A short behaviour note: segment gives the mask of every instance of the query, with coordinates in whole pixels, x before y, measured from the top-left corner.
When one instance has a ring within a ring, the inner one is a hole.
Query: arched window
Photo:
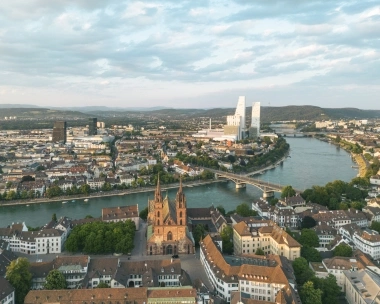
[[[170,230],[167,235],[167,240],[170,241],[172,240],[172,234]]]
[[[182,211],[180,211],[180,216],[182,219]]]
[[[157,225],[160,225],[160,220],[157,220]]]
[[[182,225],[182,219],[180,219],[180,225]]]
[[[160,217],[160,211],[157,212],[157,217]]]

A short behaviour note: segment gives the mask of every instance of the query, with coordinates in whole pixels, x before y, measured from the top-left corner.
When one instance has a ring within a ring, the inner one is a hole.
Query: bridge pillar
[[[270,190],[268,191],[263,191],[263,198],[269,198],[274,197],[274,191]]]
[[[238,189],[245,188],[246,187],[246,183],[236,183],[235,185],[236,189]]]

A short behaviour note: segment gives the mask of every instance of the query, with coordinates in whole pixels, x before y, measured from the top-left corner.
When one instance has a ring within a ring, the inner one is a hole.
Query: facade
[[[74,289],[82,287],[83,282],[85,277],[87,273],[90,257],[86,255],[81,255],[79,256],[63,256],[55,258],[53,261],[45,262],[41,262],[31,263],[30,270],[32,274],[32,284],[31,289],[35,290],[42,289],[46,281],[46,277],[51,270],[56,269],[60,271],[64,275],[69,289]]]
[[[88,135],[91,136],[97,135],[97,118],[89,118],[88,123],[89,124]]]
[[[134,222],[136,226],[136,230],[140,229],[139,228],[140,222],[139,223],[140,218],[139,215],[138,204],[135,205],[119,207],[115,207],[103,208],[102,211],[102,221],[107,222],[120,222],[120,221],[124,222],[128,220],[130,220]]]
[[[345,281],[345,287],[346,299],[349,304],[363,304],[367,303],[380,304],[380,278],[379,274],[367,268],[368,269],[364,269],[356,271],[350,271],[348,270],[344,271]]]
[[[249,132],[249,136],[252,138],[256,138],[260,137],[260,118],[261,106],[260,102],[254,102],[252,105],[251,128],[250,126]]]
[[[187,210],[186,199],[182,187],[182,180],[174,202],[170,201],[168,197],[163,197],[161,192],[160,181],[158,180],[153,200],[148,200],[148,217],[147,240],[147,247],[146,249],[147,255],[168,254],[190,254],[194,253],[194,240],[192,234],[189,230],[187,224]]]
[[[52,137],[52,141],[55,142],[59,142],[66,143],[66,135],[67,125],[66,121],[56,121],[54,124]]]
[[[292,277],[292,266],[287,260],[275,255],[266,256],[245,256],[241,259],[235,257],[230,262],[225,259],[220,250],[209,235],[201,241],[200,254],[200,260],[210,281],[214,287],[217,295],[227,302],[231,302],[231,296],[234,291],[240,291],[253,300],[272,302],[277,302],[277,297],[282,290],[293,287],[287,277]]]
[[[224,135],[235,135],[237,140],[240,140],[244,138],[246,129],[246,117],[245,113],[246,111],[245,96],[239,96],[239,97],[235,113],[235,115],[228,115],[227,118],[227,124],[224,129],[225,130]],[[232,130],[237,132],[235,134],[231,134]],[[238,128],[231,128],[232,126],[236,127]]]
[[[61,230],[53,228],[44,228],[39,231],[29,231],[24,223],[21,224],[17,223],[18,224],[13,224],[9,227],[5,228],[0,228],[0,238],[8,242],[10,246],[10,250],[14,252],[19,252],[31,255],[38,254],[61,253],[62,248],[67,235]]]
[[[233,226],[233,235],[234,253],[238,255],[241,254],[254,254],[257,249],[262,249],[265,254],[274,254],[283,256],[290,260],[294,260],[299,257],[300,257],[301,245],[296,241],[285,231],[276,225],[271,225],[260,227],[249,227],[246,222],[243,221]]]
[[[193,304],[197,304],[197,291],[190,286],[183,287],[157,288],[152,287],[148,288],[143,287],[137,288],[122,288],[118,289],[104,288],[92,289],[72,290],[69,292],[66,290],[33,290],[28,293],[24,301],[25,304],[39,304],[43,303],[48,304],[54,304],[59,303],[63,304],[82,303],[100,304],[109,303],[141,304],[146,303],[163,303],[180,304],[184,303]]]
[[[0,303],[3,304],[14,304],[15,302],[15,290],[12,286],[5,278],[1,277],[0,278]]]

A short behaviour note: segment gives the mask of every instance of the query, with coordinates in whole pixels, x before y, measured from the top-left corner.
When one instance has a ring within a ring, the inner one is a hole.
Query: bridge
[[[245,188],[246,184],[249,184],[258,188],[263,191],[264,198],[273,196],[275,192],[281,192],[286,185],[276,184],[268,182],[258,179],[250,177],[247,175],[241,175],[223,171],[212,169],[207,168],[207,170],[215,174],[216,178],[224,178],[232,181],[236,184],[236,188]],[[301,193],[303,191],[293,188],[297,193]]]

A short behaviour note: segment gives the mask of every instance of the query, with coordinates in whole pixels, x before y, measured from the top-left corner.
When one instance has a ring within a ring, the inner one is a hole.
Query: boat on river
[[[84,202],[88,202],[90,200],[86,198],[85,200],[84,198]]]
[[[62,204],[64,204],[68,203],[68,201],[63,201]]]

